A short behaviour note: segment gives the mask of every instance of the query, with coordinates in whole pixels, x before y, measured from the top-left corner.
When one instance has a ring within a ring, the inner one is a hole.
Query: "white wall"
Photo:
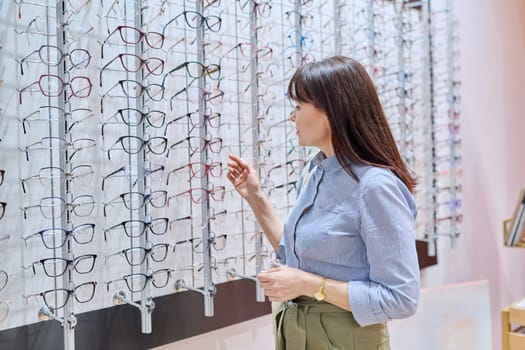
[[[422,279],[424,288],[453,283],[484,279],[489,280],[492,323],[493,349],[501,349],[500,308],[525,295],[525,281],[523,268],[525,264],[525,249],[504,248],[502,242],[502,221],[512,215],[520,188],[525,186],[525,115],[525,2],[520,0],[491,1],[487,0],[455,0],[454,11],[459,20],[460,52],[462,91],[462,114],[464,213],[463,234],[460,238],[455,249],[451,249],[449,240],[445,238],[440,241],[438,255],[439,265],[425,270]],[[251,339],[243,338],[242,347],[252,349],[268,349],[267,337],[271,335],[269,329],[258,323],[256,325],[267,332],[254,332]],[[243,325],[226,328],[226,337],[243,332]],[[229,349],[237,349],[233,344]]]
[[[500,349],[500,311],[502,307],[525,295],[525,283],[523,267],[525,263],[525,249],[504,248],[502,242],[502,221],[512,215],[519,191],[525,184],[525,163],[523,155],[525,148],[525,119],[523,115],[525,108],[524,88],[525,80],[525,30],[525,2],[518,0],[495,1],[485,0],[474,1],[460,0],[454,2],[454,10],[459,20],[461,77],[462,83],[462,124],[464,184],[464,216],[463,233],[453,251],[445,238],[440,243],[437,266],[425,270],[423,277],[424,287],[481,279],[489,279],[491,302],[493,349]]]

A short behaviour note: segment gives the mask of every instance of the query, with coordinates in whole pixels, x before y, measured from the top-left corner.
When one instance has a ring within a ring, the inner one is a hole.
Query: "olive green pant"
[[[290,301],[281,303],[275,316],[276,328],[276,350],[390,350],[388,330],[386,323],[376,324],[364,327],[360,327],[355,320],[351,312],[346,311],[334,305],[325,302],[321,302],[309,297],[300,297]]]

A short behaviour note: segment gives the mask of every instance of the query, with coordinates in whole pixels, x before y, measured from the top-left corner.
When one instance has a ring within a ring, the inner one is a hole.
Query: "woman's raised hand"
[[[248,199],[261,191],[261,187],[259,179],[254,168],[236,155],[230,154],[229,157],[227,177],[237,191],[244,199]]]

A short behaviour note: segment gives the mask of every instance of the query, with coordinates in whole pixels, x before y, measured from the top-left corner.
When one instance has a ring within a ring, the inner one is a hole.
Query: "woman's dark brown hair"
[[[333,56],[320,61],[307,64],[297,69],[288,86],[288,97],[296,101],[310,103],[321,110],[327,115],[331,131],[331,136],[335,154],[339,162],[352,177],[359,181],[356,175],[351,169],[349,165],[353,163],[375,166],[392,170],[401,181],[406,185],[410,192],[414,191],[417,181],[409,172],[400,154],[390,129],[372,80],[362,65],[353,59],[342,56]]]

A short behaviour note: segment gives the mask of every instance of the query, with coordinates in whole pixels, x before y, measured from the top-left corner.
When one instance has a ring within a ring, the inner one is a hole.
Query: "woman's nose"
[[[289,115],[288,120],[293,121],[291,122],[295,122],[296,117],[295,116],[295,110],[292,110]]]

